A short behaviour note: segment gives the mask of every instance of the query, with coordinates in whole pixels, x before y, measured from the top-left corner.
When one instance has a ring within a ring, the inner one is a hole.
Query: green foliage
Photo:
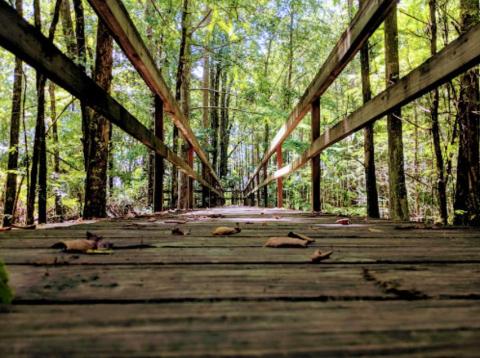
[[[13,294],[9,286],[8,285],[8,275],[4,264],[0,260],[0,304],[9,304],[12,302],[13,298]]]

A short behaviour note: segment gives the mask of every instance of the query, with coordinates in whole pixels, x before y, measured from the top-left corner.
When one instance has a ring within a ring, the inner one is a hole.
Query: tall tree
[[[374,135],[374,123],[367,125],[364,129],[364,158],[365,176],[367,200],[367,216],[373,218],[379,218],[380,215],[379,211],[377,185],[376,179],[375,160]],[[369,44],[368,41],[361,49],[360,53],[361,69],[362,89],[363,103],[369,102],[372,96],[371,91],[370,74],[369,51]],[[361,7],[367,0],[360,0],[359,3]]]
[[[37,178],[38,180],[38,223],[47,223],[47,163],[46,154],[45,121],[45,97],[46,77],[37,71],[36,76],[37,104],[37,112],[31,173],[30,184],[28,189],[27,208],[27,224],[33,224],[34,220],[35,196],[37,189]],[[55,6],[51,24],[49,29],[48,40],[53,41],[57,24],[59,19],[59,15],[61,0],[57,0]],[[39,0],[34,0],[34,19],[35,27],[41,31],[42,25],[40,4]]]
[[[455,211],[454,223],[458,225],[480,225],[480,178],[479,145],[480,100],[479,79],[479,72],[477,67],[461,75],[460,80],[460,91],[458,107],[459,137],[459,146],[457,170],[457,180],[454,204],[454,213]],[[461,32],[463,33],[467,31],[479,22],[479,4],[478,0],[460,0],[461,24]]]
[[[403,147],[403,133],[401,115],[401,108],[394,111],[387,116],[388,144],[389,166],[389,195],[390,217],[394,220],[405,221],[409,220],[409,214],[406,185],[405,180]],[[387,87],[397,83],[399,79],[398,27],[397,22],[397,6],[395,5],[385,20],[384,32],[385,36],[385,54],[386,76],[386,83]]]
[[[75,15],[75,30],[77,57],[77,62],[85,72],[86,71],[87,63],[86,43],[85,36],[85,18],[82,0],[73,0],[73,3]],[[82,128],[82,132],[83,136],[82,141],[83,145],[84,159],[85,170],[87,170],[89,147],[89,142],[88,144],[89,136],[88,132],[90,117],[89,110],[83,102],[81,102]]]
[[[50,110],[51,123],[52,131],[53,142],[54,172],[54,178],[58,179],[60,172],[60,154],[59,149],[58,128],[58,124],[56,110],[56,106],[55,85],[50,80],[49,84]],[[63,221],[63,210],[62,199],[60,191],[57,187],[55,190],[55,216],[61,221]]]
[[[439,112],[439,89],[435,88],[431,94],[431,106],[430,110],[431,124],[431,128],[436,162],[437,180],[437,189],[439,202],[440,214],[443,224],[447,224],[448,220],[447,203],[446,185],[443,158],[440,139]],[[437,35],[436,0],[429,0],[430,24],[430,31],[431,39],[430,48],[432,57],[437,53]]]
[[[181,39],[177,72],[176,83],[176,97],[177,101],[180,101],[183,113],[187,119],[189,119],[190,105],[190,95],[191,49],[191,11],[189,3],[189,0],[183,0],[181,30]],[[187,209],[192,207],[190,188],[192,183],[187,175],[183,173],[180,173],[180,191],[178,201],[178,207],[182,209]],[[188,161],[191,149],[190,144],[184,139],[182,147],[182,157]]]
[[[106,118],[95,112],[90,119],[88,134],[89,149],[88,153],[87,172],[85,186],[85,195],[84,218],[101,217],[106,217],[107,180],[108,160],[108,154],[110,134],[110,125]],[[100,20],[97,29],[96,55],[94,79],[101,88],[110,93],[112,78],[113,56],[113,41],[105,25]]]
[[[19,138],[21,115],[21,107],[23,79],[23,68],[22,61],[17,57],[15,58],[14,77],[12,99],[12,104],[10,130],[10,139],[8,157],[8,161],[7,178],[5,192],[3,226],[10,226],[13,222],[17,184],[18,159],[19,155]],[[16,0],[15,7],[20,16],[23,16],[23,0]]]

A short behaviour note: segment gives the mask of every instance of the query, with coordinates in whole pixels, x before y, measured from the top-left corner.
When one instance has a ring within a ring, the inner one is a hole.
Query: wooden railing
[[[154,133],[148,129],[111,96],[96,84],[85,72],[63,53],[39,31],[26,21],[4,0],[0,0],[0,45],[20,58],[25,62],[44,74],[48,78],[59,85],[117,126],[155,152],[158,156],[167,160],[185,174],[208,188],[218,196],[223,197],[223,190],[221,184],[206,155],[201,148],[178,104],[172,96],[152,58],[122,4],[118,1],[90,0],[92,5],[108,26],[112,34],[142,77],[156,95],[156,129]],[[214,179],[216,183],[208,182],[193,170],[192,165],[177,155],[164,144],[162,138],[163,128],[159,128],[163,123],[163,108],[172,115],[172,120],[209,171],[210,177]],[[159,164],[158,169],[163,170]]]
[[[320,112],[320,96],[329,86],[358,51],[361,46],[384,19],[395,1],[371,1],[367,2],[359,11],[317,75],[290,115],[288,120],[279,130],[262,160],[248,181],[244,191],[244,198],[251,198],[254,193],[274,180],[278,180],[277,205],[282,206],[283,200],[281,188],[281,178],[291,174],[312,160],[312,211],[320,211],[320,183],[318,159],[322,151],[387,114],[419,97],[472,67],[480,63],[480,25],[476,26],[448,45],[441,51],[412,71],[395,84],[389,87],[344,119],[319,135],[318,128]],[[281,156],[281,147],[283,142],[296,127],[310,109],[312,113],[312,144],[298,159],[283,167]],[[259,175],[260,169],[268,164],[268,160],[276,151],[278,170],[260,180]],[[376,19],[374,26],[368,24],[372,17]],[[367,32],[364,26],[371,26]]]

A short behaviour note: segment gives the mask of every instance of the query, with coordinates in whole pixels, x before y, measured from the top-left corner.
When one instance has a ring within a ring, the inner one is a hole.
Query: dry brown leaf
[[[287,237],[296,238],[309,242],[307,243],[311,243],[315,242],[315,240],[305,235],[299,233],[293,232],[289,232]]]
[[[277,248],[304,248],[308,246],[308,242],[304,240],[296,238],[286,237],[272,237],[267,240],[267,241],[264,246],[266,247]]]
[[[216,228],[212,231],[212,235],[219,236],[232,235],[241,232],[241,229],[238,227],[232,228],[234,227],[228,227],[222,226]]]
[[[0,232],[4,232],[12,230],[11,229],[11,227],[0,227]]]
[[[60,249],[66,252],[85,252],[88,250],[93,250],[97,248],[97,244],[94,240],[82,239],[76,239],[72,240],[66,240],[55,243],[51,248]]]
[[[344,225],[348,225],[350,224],[350,220],[347,218],[341,218],[343,219],[339,219],[335,222],[338,224]]]
[[[329,251],[323,252],[317,249],[311,258],[311,262],[313,263],[317,263],[327,259],[332,255],[333,251]]]

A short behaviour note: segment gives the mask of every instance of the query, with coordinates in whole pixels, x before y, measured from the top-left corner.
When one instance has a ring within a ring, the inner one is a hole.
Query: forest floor
[[[336,216],[319,216],[290,210],[235,207],[228,207],[182,213],[93,222],[76,225],[34,230],[14,230],[0,234],[0,257],[6,264],[15,297],[13,305],[1,309],[0,356],[91,356],[186,356],[319,356],[372,355],[387,356],[478,356],[480,345],[480,231],[472,229],[436,228],[408,223],[396,224],[383,220],[352,219],[349,225],[336,224]],[[58,241],[85,238],[87,230],[114,244],[113,254],[101,255],[63,253],[50,247]],[[292,230],[317,240],[306,248],[267,248],[263,245],[270,237],[287,235]],[[241,232],[234,235],[214,237],[211,233],[216,226],[240,226]],[[317,249],[334,252],[331,257],[319,263],[311,263],[310,258]],[[177,227],[189,234],[176,236],[170,231]],[[127,245],[145,245],[135,249],[120,249]]]

